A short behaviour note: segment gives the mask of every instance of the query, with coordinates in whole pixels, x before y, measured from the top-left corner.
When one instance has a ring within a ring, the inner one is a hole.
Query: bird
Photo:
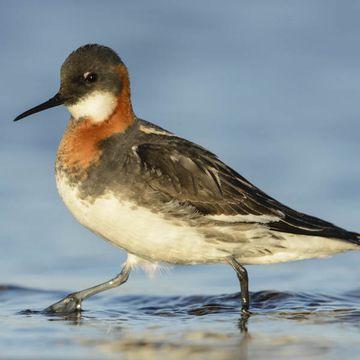
[[[49,100],[18,115],[14,121],[56,106],[65,105],[71,116],[57,151],[55,173],[57,189],[64,203],[78,222],[100,237],[127,252],[127,258],[119,274],[110,280],[87,289],[72,293],[45,309],[48,313],[67,314],[81,311],[82,301],[97,293],[117,287],[126,282],[132,269],[137,266],[151,270],[162,264],[179,265],[211,264],[221,263],[231,265],[239,279],[241,311],[245,316],[251,313],[247,270],[244,265],[267,264],[330,256],[345,251],[360,250],[360,234],[346,230],[322,219],[299,212],[272,198],[219,159],[214,153],[169,131],[135,116],[132,105],[128,69],[116,52],[109,47],[97,44],[86,44],[73,51],[65,60],[61,67],[59,91]]]

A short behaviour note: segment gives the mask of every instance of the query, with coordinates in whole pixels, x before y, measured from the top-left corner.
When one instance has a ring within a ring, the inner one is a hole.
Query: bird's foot
[[[242,307],[241,311],[242,317],[247,318],[249,318],[252,314],[249,309],[248,307]]]
[[[241,316],[239,322],[239,328],[241,332],[247,334],[248,332],[248,321],[252,313],[250,312],[248,307],[242,307],[241,312]]]
[[[81,299],[77,298],[76,294],[70,294],[61,300],[52,305],[48,307],[44,310],[45,313],[54,314],[61,314],[65,315],[75,313],[81,312]]]

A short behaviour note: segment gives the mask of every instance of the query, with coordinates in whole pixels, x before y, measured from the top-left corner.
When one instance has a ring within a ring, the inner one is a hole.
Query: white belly
[[[231,217],[226,225],[218,226],[214,224],[210,226],[211,231],[218,232],[220,238],[227,238],[228,240],[212,241],[204,235],[204,228],[191,226],[183,220],[173,220],[160,214],[115,196],[110,192],[94,201],[80,200],[78,188],[70,186],[65,177],[58,175],[56,179],[59,192],[65,204],[78,221],[93,232],[137,257],[154,262],[165,262],[173,264],[189,264],[225,262],[227,256],[233,256],[243,264],[266,264],[329,256],[339,252],[360,249],[350,242],[313,236],[305,236],[282,233],[276,233],[276,238],[266,226],[250,224],[234,224]]]
[[[98,198],[93,202],[79,199],[78,189],[69,185],[65,177],[58,175],[56,179],[58,190],[64,202],[76,219],[88,229],[130,253],[145,259],[156,262],[165,262],[177,264],[186,264],[224,261],[225,257],[229,255],[210,245],[202,235],[192,227],[186,225],[184,221],[173,222],[146,208],[137,206],[131,202],[116,198],[111,192]]]

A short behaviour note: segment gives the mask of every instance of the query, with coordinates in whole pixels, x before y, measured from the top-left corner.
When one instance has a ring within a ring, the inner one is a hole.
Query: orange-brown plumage
[[[121,90],[117,99],[117,105],[113,113],[105,120],[100,122],[96,122],[89,118],[82,119],[78,120],[72,119],[69,124],[61,141],[58,152],[58,161],[61,166],[65,168],[71,168],[76,171],[81,172],[87,168],[91,164],[97,161],[101,154],[101,150],[99,146],[100,142],[110,136],[125,131],[134,121],[135,117],[132,108],[130,94],[130,86],[128,72],[124,65],[120,65],[114,70],[119,74],[122,85]]]

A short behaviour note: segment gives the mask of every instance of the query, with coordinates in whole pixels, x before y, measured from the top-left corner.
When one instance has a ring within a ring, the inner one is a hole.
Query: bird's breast
[[[64,172],[58,171],[56,175],[57,188],[66,206],[78,221],[93,232],[130,253],[151,261],[156,261],[178,264],[216,262],[224,258],[225,254],[217,248],[208,245],[206,237],[186,221],[172,218],[160,211],[155,211],[128,198],[125,193],[113,192],[109,190],[99,196],[90,198],[83,197],[79,186],[72,182]]]
[[[89,119],[85,120],[79,121],[71,121],[60,143],[57,156],[57,165],[69,171],[75,171],[80,172],[84,171],[92,164],[99,160],[102,151],[99,145],[100,142],[117,132],[116,123],[110,122],[98,123],[94,123]]]

